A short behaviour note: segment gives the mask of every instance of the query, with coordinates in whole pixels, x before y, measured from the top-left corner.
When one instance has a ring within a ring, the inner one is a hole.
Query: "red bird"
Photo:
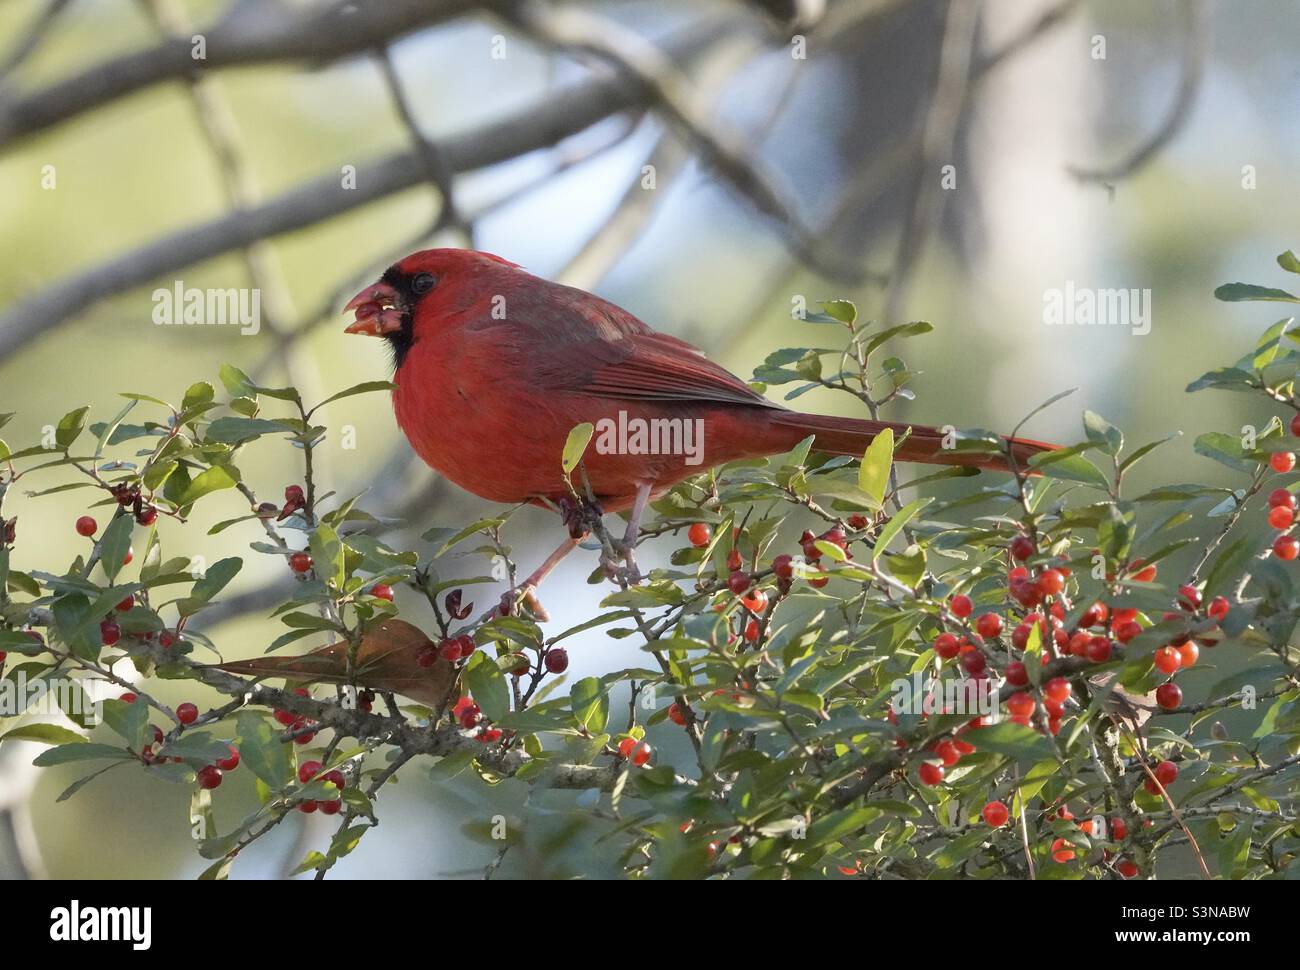
[[[811,433],[820,452],[860,457],[877,433],[886,428],[909,433],[895,453],[898,460],[1010,470],[1003,457],[943,450],[939,428],[794,412],[769,401],[685,341],[657,332],[625,310],[587,292],[542,279],[497,256],[454,248],[415,252],[396,263],[345,307],[356,315],[346,332],[383,337],[392,349],[396,374],[393,398],[397,421],[416,451],[434,469],[469,492],[493,502],[555,505],[568,496],[560,459],[570,430],[587,421],[600,428],[670,427],[650,422],[677,419],[679,429],[699,428],[694,455],[630,453],[634,448],[601,449],[599,436],[585,452],[582,463],[596,499],[606,511],[632,510],[624,545],[630,554],[647,501],[680,481],[718,464],[788,451]],[[1012,455],[1022,468],[1033,454],[1055,447],[1024,439],[1008,439]],[[524,583],[523,592],[536,585],[579,540],[569,539]]]

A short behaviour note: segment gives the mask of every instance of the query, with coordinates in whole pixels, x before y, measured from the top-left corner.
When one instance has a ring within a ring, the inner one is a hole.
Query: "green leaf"
[[[508,685],[495,660],[483,651],[477,651],[466,666],[464,673],[465,684],[476,703],[487,717],[494,721],[499,721],[510,712],[510,694]]]
[[[859,471],[858,487],[873,500],[875,507],[883,506],[884,496],[888,488],[894,448],[894,437],[892,429],[886,427],[872,439],[863,456]]]
[[[36,723],[15,728],[0,736],[0,743],[7,740],[18,741],[33,741],[51,745],[76,744],[87,744],[87,739],[78,733],[58,725],[46,723]]]
[[[1085,410],[1083,416],[1084,431],[1089,440],[1099,445],[1104,450],[1114,458],[1123,447],[1123,437],[1121,431],[1109,423],[1100,415],[1090,410]]]
[[[864,356],[869,356],[882,345],[894,337],[907,337],[925,334],[934,330],[933,325],[923,321],[916,321],[887,329],[871,337],[865,345],[863,350]]]
[[[570,689],[571,709],[576,720],[591,734],[599,734],[604,731],[608,721],[609,705],[608,693],[599,678],[589,677],[575,682]]]
[[[1300,259],[1290,250],[1288,250],[1277,256],[1276,261],[1281,268],[1289,272],[1300,274]]]
[[[969,733],[966,738],[981,751],[990,751],[1011,757],[1024,764],[1051,758],[1054,754],[1053,745],[1048,739],[1029,728],[1009,721],[1004,721]]]
[[[1300,302],[1299,298],[1283,290],[1242,283],[1231,283],[1217,287],[1213,295],[1218,299],[1226,302],[1261,301]]]
[[[1230,388],[1245,391],[1252,391],[1254,378],[1250,372],[1234,367],[1222,367],[1208,372],[1189,384],[1185,390],[1189,393],[1213,387],[1222,388]]]
[[[229,364],[223,364],[219,371],[219,378],[228,393],[233,397],[252,396],[253,381],[242,370]]]
[[[177,504],[183,506],[189,505],[211,492],[235,487],[238,483],[238,478],[225,467],[214,466],[207,469],[190,481],[181,494]]]
[[[363,382],[352,386],[325,399],[311,409],[311,414],[326,405],[345,398],[371,392],[389,390],[395,390],[397,385],[389,381],[379,381]]]
[[[124,565],[124,560],[130,548],[134,523],[134,518],[130,514],[117,515],[105,529],[100,543],[101,566],[111,583]]]
[[[927,497],[913,501],[898,511],[883,527],[876,541],[873,551],[873,560],[878,558],[885,550],[892,539],[926,506],[934,499]]]
[[[594,433],[594,425],[588,421],[573,427],[567,437],[562,456],[562,466],[565,476],[570,475],[577,467]]]
[[[190,596],[178,601],[177,606],[179,614],[184,617],[192,616],[210,602],[238,573],[242,569],[243,561],[240,557],[229,557],[218,561],[207,567],[202,577],[194,584]]]
[[[328,585],[332,585],[336,588],[342,588],[345,578],[345,558],[343,544],[338,535],[330,526],[322,524],[309,535],[309,547],[317,576]]]
[[[255,439],[265,434],[282,433],[294,433],[296,429],[278,421],[256,418],[224,416],[211,422],[206,429],[206,440],[228,444],[236,444]]]
[[[56,427],[55,435],[56,445],[65,452],[81,433],[85,425],[85,418],[89,410],[89,406],[83,406],[67,413],[61,418]]]
[[[193,383],[186,391],[182,403],[182,410],[187,411],[210,403],[214,400],[215,394],[214,389],[211,384],[205,381]]]
[[[288,744],[282,742],[265,717],[247,709],[238,715],[237,724],[241,762],[251,770],[253,774],[273,791],[278,791],[293,779],[293,765]]]
[[[78,761],[108,758],[124,760],[133,758],[130,754],[121,748],[99,743],[73,743],[50,748],[38,755],[32,762],[35,766],[46,767]]]
[[[1030,467],[1051,478],[1078,482],[1104,489],[1109,489],[1110,482],[1102,472],[1090,461],[1073,449],[1062,449],[1058,451],[1039,453],[1030,457],[1029,462]]]

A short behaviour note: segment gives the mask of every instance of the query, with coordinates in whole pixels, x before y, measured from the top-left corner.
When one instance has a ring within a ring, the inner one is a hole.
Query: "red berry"
[[[314,800],[306,800],[298,804],[298,810],[305,814],[310,814],[316,812],[319,806],[318,802]]]
[[[1202,599],[1202,595],[1200,591],[1197,587],[1190,585],[1184,585],[1179,588],[1179,605],[1184,611],[1193,612],[1201,605]]]
[[[727,582],[728,587],[731,592],[736,595],[740,595],[746,592],[749,588],[751,584],[751,579],[748,574],[741,570],[737,570],[730,573]]]
[[[1006,805],[1000,801],[989,801],[982,810],[982,816],[984,820],[990,827],[999,828],[1009,820],[1009,811]]]
[[[228,745],[229,755],[227,758],[216,760],[216,766],[223,771],[231,771],[236,769],[240,762],[240,754],[237,748],[233,745]]]
[[[1296,437],[1300,437],[1300,414],[1295,415],[1289,424],[1291,436]]]
[[[179,705],[176,709],[176,715],[181,724],[188,725],[193,723],[198,719],[199,713],[197,706],[192,703],[186,702]]]
[[[620,741],[617,749],[621,757],[627,758],[637,744],[637,739],[632,737],[627,737]]]
[[[986,613],[977,618],[976,623],[977,632],[983,637],[988,638],[994,638],[1001,632],[1002,626],[1002,619],[997,613]]]
[[[629,758],[632,764],[638,767],[642,767],[648,763],[652,754],[652,747],[647,743],[642,741],[632,749]]]
[[[338,814],[341,810],[343,804],[341,799],[319,802],[319,809],[322,814],[332,816]]]
[[[1268,503],[1270,507],[1286,507],[1294,510],[1297,506],[1297,496],[1287,488],[1280,487],[1271,492],[1268,499]]]
[[[965,618],[970,616],[973,611],[973,603],[970,597],[963,594],[958,594],[951,597],[949,604],[949,608],[954,615],[959,618]]]
[[[942,761],[945,767],[950,767],[955,765],[960,761],[961,753],[951,739],[943,739],[936,744],[934,748],[934,752]]]
[[[1157,567],[1154,565],[1144,567],[1144,560],[1139,558],[1134,560],[1130,563],[1130,567],[1133,571],[1131,578],[1139,582],[1153,582],[1157,575]]]
[[[1154,770],[1155,775],[1162,785],[1167,787],[1173,783],[1177,779],[1179,772],[1178,766],[1173,762],[1165,760],[1158,763]]]
[[[752,613],[757,614],[762,614],[766,609],[768,602],[768,598],[765,592],[758,589],[754,589],[741,598],[742,605]]]
[[[88,515],[79,517],[76,521],[75,527],[78,534],[84,537],[89,537],[94,535],[98,530],[98,526],[96,520]]]
[[[1022,623],[1013,629],[1010,638],[1012,645],[1017,649],[1023,650],[1027,644],[1033,627],[1026,623]]]
[[[966,671],[971,674],[978,674],[986,668],[987,662],[985,655],[978,650],[971,650],[964,653],[961,658],[961,664]]]
[[[314,779],[323,766],[321,762],[316,760],[308,760],[302,762],[299,767],[298,774],[299,778],[302,783],[307,783]]]
[[[1125,878],[1132,878],[1139,874],[1139,868],[1133,861],[1126,859],[1121,859],[1116,864],[1116,871]]]
[[[138,699],[138,695],[133,692],[125,692],[120,695],[118,699],[127,703],[133,703]]]
[[[133,551],[133,547],[128,547],[128,549],[124,556],[122,561],[123,565],[129,564],[133,559],[134,554]]]
[[[1296,457],[1294,453],[1287,451],[1273,452],[1270,458],[1270,466],[1278,473],[1288,473],[1295,467],[1296,461]]]
[[[793,559],[790,555],[782,554],[775,557],[772,562],[772,567],[775,574],[782,579],[791,579],[793,576]]]
[[[1300,552],[1300,541],[1290,536],[1279,536],[1274,542],[1272,547],[1274,555],[1279,558],[1285,560],[1294,560]]]
[[[299,551],[290,555],[289,559],[289,563],[292,570],[297,573],[304,573],[311,569],[313,564],[312,558],[308,553]]]
[[[1181,665],[1181,659],[1177,649],[1171,646],[1165,646],[1156,650],[1153,656],[1153,664],[1158,671],[1166,675],[1174,673]]]
[[[687,533],[688,540],[694,547],[701,548],[707,546],[711,538],[711,530],[707,524],[700,522],[696,522],[690,526]]]
[[[1207,614],[1212,618],[1221,623],[1226,617],[1230,609],[1230,604],[1226,597],[1218,596],[1212,600],[1207,609]]]
[[[750,620],[746,625],[743,634],[745,640],[752,643],[757,641],[761,635],[761,628],[759,623],[755,620]]]
[[[1061,704],[1063,704],[1072,695],[1072,687],[1068,680],[1063,677],[1056,677],[1049,680],[1044,686],[1044,692],[1047,697]]]
[[[1006,680],[1009,685],[1018,687],[1022,687],[1028,684],[1028,678],[1027,671],[1024,664],[1019,661],[1013,661],[1006,666],[1005,673]]]
[[[453,663],[458,661],[461,657],[461,645],[458,639],[448,639],[440,642],[437,649],[437,655],[442,659]],[[421,657],[423,650],[417,656],[417,663],[421,663]]]
[[[313,731],[298,736],[294,738],[294,743],[303,746],[305,746],[312,743],[317,733]]]
[[[1267,517],[1269,525],[1273,528],[1279,530],[1284,530],[1290,528],[1294,521],[1295,517],[1295,513],[1290,507],[1283,505],[1271,508]]]
[[[1028,694],[1019,692],[1012,695],[1007,701],[1007,709],[1010,714],[1017,717],[1026,718],[1033,714],[1037,702]]]
[[[433,666],[439,658],[439,648],[431,644],[426,644],[416,653],[416,663],[423,668],[428,668]],[[459,652],[457,649],[457,657],[459,657]]]
[[[861,530],[866,528],[870,522],[863,514],[852,514],[848,520],[848,525],[855,530]]]
[[[471,729],[478,725],[481,719],[481,712],[477,705],[472,704],[456,716],[463,729]]]
[[[936,637],[933,646],[936,654],[943,659],[950,659],[956,656],[960,650],[960,642],[954,634],[945,632]]]
[[[145,506],[136,516],[136,522],[141,526],[149,526],[153,524],[158,517],[158,510],[152,506]]]
[[[743,557],[738,549],[733,548],[729,553],[727,557],[726,563],[727,569],[733,571],[740,570],[743,564]]]
[[[135,604],[135,599],[133,595],[129,595],[118,603],[115,608],[119,612],[126,612],[134,608]]]
[[[1183,668],[1188,668],[1194,665],[1199,658],[1199,648],[1195,642],[1189,642],[1177,648],[1180,659],[1180,666]]]
[[[918,777],[922,784],[929,786],[933,786],[939,784],[944,778],[945,772],[943,767],[929,762],[923,762],[918,769]]]
[[[825,587],[829,582],[829,576],[824,574],[825,570],[818,567],[817,570],[818,575],[808,578],[809,585],[818,589]]]
[[[1045,595],[1058,595],[1065,587],[1065,575],[1059,570],[1050,568],[1043,571],[1040,575],[1037,583],[1039,591]]]
[[[462,660],[471,656],[478,647],[472,636],[468,634],[462,634],[456,639],[460,646],[460,656]]]
[[[293,725],[298,716],[291,712],[284,710],[275,710],[274,717],[277,722],[287,727]]]
[[[1105,637],[1093,637],[1089,639],[1087,650],[1087,655],[1090,660],[1095,663],[1103,663],[1109,660],[1112,652],[1111,641]]]
[[[164,630],[159,635],[159,643],[162,648],[169,648],[175,643],[175,636],[169,631]]]
[[[687,723],[687,719],[682,707],[678,703],[674,702],[669,707],[667,713],[668,719],[680,726],[685,726]]]
[[[1110,827],[1110,836],[1113,841],[1122,841],[1127,835],[1127,825],[1123,818],[1117,817],[1112,817]]]
[[[1157,704],[1167,710],[1175,709],[1181,704],[1183,693],[1176,683],[1166,683],[1159,686],[1155,693]]]
[[[197,774],[197,780],[199,785],[202,789],[209,790],[217,788],[222,783],[222,771],[214,765],[208,765],[201,769]]]
[[[1065,864],[1074,860],[1076,855],[1075,851],[1072,845],[1063,838],[1058,838],[1053,841],[1051,848],[1051,855],[1053,860],[1060,864]]]
[[[1023,535],[1019,535],[1012,539],[1009,546],[1011,554],[1014,559],[1022,561],[1028,559],[1037,551],[1036,546],[1033,540],[1027,536]]]
[[[370,593],[373,597],[384,599],[390,602],[394,602],[394,592],[391,586],[384,584],[378,584],[371,588]]]
[[[559,674],[563,673],[567,670],[569,663],[569,659],[565,648],[554,647],[547,651],[544,658],[544,665],[547,671],[553,674]]]
[[[323,780],[333,785],[340,790],[346,787],[346,779],[341,770],[334,769],[323,775]]]
[[[119,625],[114,620],[106,620],[100,623],[101,642],[106,646],[111,646],[120,640],[121,632]]]
[[[1117,625],[1114,629],[1116,639],[1123,643],[1127,643],[1139,635],[1142,631],[1141,627],[1135,620],[1127,620]]]

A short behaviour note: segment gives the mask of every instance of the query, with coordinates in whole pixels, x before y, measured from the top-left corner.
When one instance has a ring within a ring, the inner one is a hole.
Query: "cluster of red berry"
[[[291,730],[295,734],[294,741],[300,745],[308,745],[314,740],[316,731],[311,730],[316,724],[305,716],[287,710],[277,709],[274,713],[274,717],[277,722]],[[293,688],[292,694],[301,697],[310,697],[310,693],[306,687]]]
[[[336,768],[322,774],[323,764],[316,760],[308,760],[301,763],[298,770],[298,778],[301,783],[306,784],[318,779],[331,784],[341,792],[346,786],[346,779],[342,771]],[[339,813],[343,805],[341,796],[325,800],[304,800],[298,803],[299,812],[310,815],[318,810],[325,815],[334,815]]]
[[[474,702],[470,696],[461,696],[453,708],[452,715],[464,730],[475,732],[474,738],[485,744],[494,743],[501,740],[503,735],[502,731],[485,723],[481,710]]]
[[[468,659],[478,647],[473,637],[468,634],[462,634],[458,636],[445,639],[436,644],[427,645],[417,652],[416,662],[420,667],[427,668],[432,667],[439,659],[454,663]]]
[[[130,506],[138,524],[142,526],[150,526],[157,520],[158,512],[156,507],[143,499],[139,487],[123,483],[119,483],[110,487],[110,492],[120,505],[124,507]]]

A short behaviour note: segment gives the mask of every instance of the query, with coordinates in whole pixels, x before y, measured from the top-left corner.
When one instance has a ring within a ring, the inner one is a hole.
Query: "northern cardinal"
[[[512,262],[483,252],[433,248],[404,257],[345,306],[356,315],[346,332],[382,337],[392,350],[396,384],[393,399],[397,422],[422,460],[467,491],[494,502],[554,505],[569,495],[560,460],[570,430],[585,422],[635,428],[672,420],[700,428],[702,449],[691,464],[680,454],[629,453],[633,450],[588,448],[582,462],[595,497],[606,511],[632,510],[624,544],[629,553],[639,533],[639,522],[649,498],[714,465],[788,451],[811,433],[820,452],[858,457],[883,428],[907,436],[894,455],[898,460],[1010,470],[1004,457],[942,449],[942,432],[934,427],[794,412],[769,401],[685,341],[657,332],[622,308],[589,293],[531,275]],[[1005,439],[1018,466],[1023,468],[1031,456],[1054,446],[1023,439]],[[579,540],[570,538],[522,586],[534,587]]]
[[[348,643],[333,643],[305,655],[261,658],[213,665],[218,669],[241,675],[278,678],[301,683],[353,684],[363,688],[403,695],[421,704],[437,709],[448,702],[456,673],[452,664],[440,658],[428,666],[421,665],[421,655],[436,648],[430,639],[415,626],[396,618],[389,618],[369,630],[359,644],[350,682],[347,659]]]

